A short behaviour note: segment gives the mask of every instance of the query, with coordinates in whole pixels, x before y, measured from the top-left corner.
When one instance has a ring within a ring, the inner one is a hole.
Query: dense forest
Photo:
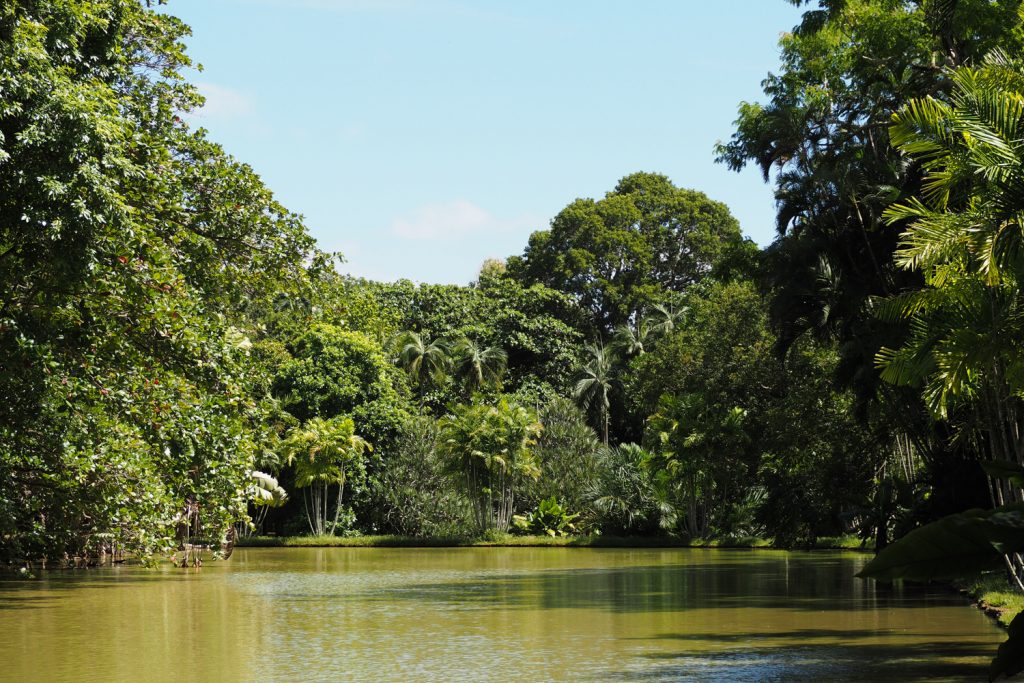
[[[728,207],[654,172],[630,172],[601,198],[572,199],[518,254],[481,264],[476,281],[463,286],[368,281],[345,276],[338,255],[320,252],[299,216],[279,205],[251,168],[231,157],[185,116],[203,101],[186,79],[188,26],[138,0],[96,2],[33,0],[0,5],[0,563],[87,563],[116,553],[154,559],[192,541],[219,545],[246,534],[397,534],[415,537],[594,534],[696,539],[762,537],[787,546],[850,533],[879,548],[929,522],[975,507],[1005,511],[954,517],[916,533],[944,534],[957,524],[988,544],[959,569],[1002,563],[1019,576],[1024,538],[1018,518],[1024,480],[1024,301],[1024,70],[1021,2],[1008,0],[856,0],[810,3],[800,24],[781,39],[782,70],[763,81],[764,103],[742,103],[733,137],[717,147],[718,160],[736,170],[753,163],[776,190],[778,237],[764,250],[745,238]]]

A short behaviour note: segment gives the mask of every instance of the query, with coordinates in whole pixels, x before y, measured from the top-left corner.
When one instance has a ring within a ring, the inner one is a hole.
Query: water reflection
[[[986,663],[1003,634],[957,596],[934,588],[882,589],[853,577],[865,560],[854,554],[719,550],[502,548],[460,549],[354,549],[240,549],[232,560],[196,571],[121,569],[50,575],[36,582],[0,582],[0,680],[149,681],[424,680],[984,680]]]

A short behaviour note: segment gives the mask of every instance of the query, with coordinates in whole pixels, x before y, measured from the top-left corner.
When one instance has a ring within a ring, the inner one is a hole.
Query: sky
[[[778,67],[778,38],[798,23],[800,11],[784,0],[186,0],[171,0],[165,9],[193,27],[187,51],[204,69],[188,74],[208,100],[191,120],[240,160],[250,164],[287,208],[301,214],[322,249],[344,253],[343,271],[372,279],[464,284],[474,279],[483,260],[522,253],[531,232],[546,228],[558,211],[578,197],[601,198],[625,175],[638,171],[663,172],[678,186],[695,188],[728,205],[748,236],[764,246],[774,237],[774,206],[771,191],[754,167],[737,174],[714,162],[714,143],[730,138],[739,102],[763,100],[760,82]]]

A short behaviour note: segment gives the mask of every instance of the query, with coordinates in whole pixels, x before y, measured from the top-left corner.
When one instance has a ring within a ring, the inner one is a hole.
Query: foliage
[[[189,128],[180,115],[202,104],[201,96],[181,76],[190,63],[181,41],[189,29],[178,20],[131,0],[52,2],[4,2],[0,16],[0,293],[0,561],[88,556],[113,549],[148,556],[173,545],[182,534],[199,533],[216,541],[245,513],[249,474],[261,437],[264,404],[249,384],[259,372],[247,359],[244,302],[266,291],[303,291],[310,273],[325,266],[298,218],[278,204],[253,171]]]
[[[609,442],[610,396],[615,383],[614,372],[614,351],[599,344],[590,344],[585,347],[588,358],[582,369],[582,375],[577,381],[573,390],[573,396],[585,411],[590,411],[595,414],[600,428],[603,443],[607,446]]]
[[[393,344],[397,351],[397,363],[407,373],[412,384],[418,388],[420,396],[421,410],[425,393],[431,384],[440,385],[447,379],[452,366],[451,349],[444,339],[435,339],[429,342],[416,332],[409,330],[398,334]]]
[[[341,415],[348,415],[360,425],[360,431],[380,450],[389,451],[402,425],[408,417],[408,404],[401,392],[404,388],[398,370],[389,363],[381,347],[363,334],[324,323],[316,323],[288,345],[292,357],[281,365],[274,380],[273,389],[283,408],[296,418],[304,422],[314,417],[331,418]]]
[[[523,515],[514,515],[512,519],[512,527],[518,532],[525,534],[534,533],[545,534],[552,537],[573,535],[578,531],[574,522],[579,516],[578,512],[571,514],[552,496],[541,501],[535,510]]]
[[[508,274],[523,283],[539,283],[570,295],[593,316],[597,329],[606,333],[630,321],[644,308],[665,298],[666,291],[682,291],[714,271],[717,265],[735,252],[753,248],[741,239],[738,224],[723,204],[712,201],[700,192],[677,188],[663,175],[638,172],[623,178],[602,200],[578,199],[561,211],[552,221],[550,230],[533,233],[523,256],[508,259]]]
[[[253,483],[250,491],[253,504],[259,507],[278,507],[284,504],[288,499],[288,494],[279,484],[277,479],[266,473],[254,470],[250,473]]]
[[[1020,339],[1021,277],[1024,273],[1021,192],[1024,164],[1019,131],[1024,122],[1024,68],[996,52],[982,68],[963,67],[950,74],[953,88],[951,104],[928,98],[912,101],[895,116],[891,137],[901,150],[919,160],[925,176],[920,195],[888,208],[889,221],[906,225],[896,256],[899,267],[923,270],[926,288],[890,298],[879,306],[880,315],[910,320],[911,334],[902,348],[882,350],[877,357],[886,381],[919,387],[933,415],[956,423],[990,458],[983,466],[989,476],[995,510],[970,510],[920,527],[881,552],[861,573],[868,577],[925,579],[970,576],[1003,564],[1023,591],[1021,553],[1024,549],[1024,464],[1019,436],[1023,382]],[[1000,647],[990,670],[990,678],[1017,673],[1024,664],[1024,621],[1019,616],[1009,625],[1007,641]]]
[[[457,340],[452,344],[453,374],[456,381],[462,388],[464,395],[469,396],[476,392],[489,388],[500,389],[501,379],[507,366],[508,355],[502,348],[495,346],[482,348],[470,338],[464,337]]]
[[[935,102],[949,102],[952,91],[949,69],[979,62],[996,48],[1019,55],[1024,38],[1017,0],[977,0],[905,2],[901,0],[852,0],[813,3],[795,29],[781,38],[781,69],[763,81],[764,102],[741,104],[733,138],[718,148],[719,160],[736,170],[752,162],[774,183],[779,236],[764,254],[760,268],[770,295],[771,321],[783,350],[803,336],[836,343],[840,361],[834,365],[835,380],[855,393],[854,409],[863,421],[871,420],[881,442],[910,441],[924,468],[922,475],[937,486],[930,506],[955,510],[978,502],[987,492],[982,481],[964,475],[964,462],[973,456],[972,437],[962,438],[944,424],[930,420],[919,393],[883,384],[875,367],[876,355],[881,348],[899,348],[908,332],[906,321],[895,316],[878,316],[873,299],[921,289],[921,272],[899,268],[895,260],[901,227],[887,223],[884,212],[893,201],[917,195],[922,189],[921,165],[906,158],[890,141],[890,116],[915,98],[933,97]]]
[[[373,487],[373,506],[382,529],[406,536],[419,537],[440,537],[465,535],[470,529],[468,502],[451,484],[438,451],[439,429],[436,419],[424,416],[411,418],[404,426],[391,456],[385,461]]]
[[[591,492],[586,517],[589,526],[599,529],[602,533],[643,534],[658,529],[662,510],[658,503],[654,484],[647,464],[652,455],[636,444],[624,444],[617,447],[604,447],[599,452],[596,471],[595,484]]]
[[[679,303],[688,311],[682,319],[647,352],[632,359],[622,374],[627,410],[648,417],[643,427],[645,447],[658,454],[651,464],[657,474],[659,494],[673,513],[661,522],[691,526],[686,532],[697,536],[765,532],[787,543],[811,541],[818,535],[837,535],[848,531],[852,513],[866,505],[874,475],[886,458],[885,439],[852,418],[850,395],[836,390],[831,379],[836,360],[834,352],[803,339],[781,359],[772,352],[776,339],[768,327],[763,297],[749,281],[703,284]],[[743,411],[743,419],[735,424],[736,411]]]
[[[881,309],[881,315],[911,320],[911,337],[900,350],[883,349],[878,356],[883,378],[894,383],[921,385],[928,405],[935,414],[947,418],[958,400],[979,403],[986,412],[994,438],[999,428],[1016,429],[1018,404],[1010,398],[1024,391],[1024,348],[1020,344],[1022,310],[1021,279],[1024,274],[1024,240],[1021,227],[1024,208],[1019,188],[1024,182],[1024,152],[1019,147],[1019,127],[1024,126],[1023,73],[999,57],[988,69],[960,69],[951,76],[956,89],[952,105],[929,99],[912,102],[894,118],[893,141],[905,152],[921,159],[926,175],[922,197],[889,207],[886,216],[892,223],[911,221],[902,237],[896,260],[902,268],[923,270],[927,288],[891,298]],[[998,452],[1000,457],[1020,460],[1024,452]]]
[[[347,281],[343,294],[345,301],[360,308],[347,317],[348,325],[367,334],[385,330],[393,337],[407,330],[425,340],[424,349],[443,340],[472,339],[479,349],[500,348],[508,354],[501,382],[505,391],[550,394],[566,390],[575,370],[581,342],[589,324],[585,313],[566,295],[539,285],[527,287],[508,278],[487,276],[473,286],[437,285],[414,285],[406,280],[393,283]],[[437,411],[447,404],[462,399],[460,387],[443,379],[443,373],[437,372],[426,386],[413,381],[422,391],[425,405]],[[449,349],[442,349],[450,358]]]
[[[649,419],[650,435],[648,439],[656,455],[647,462],[662,498],[682,513],[682,523],[689,538],[704,538],[712,528],[727,533],[734,531],[723,514],[730,510],[730,490],[743,485],[743,480],[751,477],[745,456],[750,437],[743,428],[747,415],[745,410],[736,406],[724,409],[709,405],[699,394],[672,395],[666,394],[660,399],[658,411]]]
[[[539,417],[543,429],[534,448],[542,476],[536,481],[530,481],[523,491],[517,493],[517,497],[523,502],[525,507],[534,507],[547,498],[556,497],[571,510],[583,510],[588,494],[594,485],[600,442],[593,430],[586,423],[584,414],[569,399],[556,397],[541,407]]]
[[[772,248],[769,271],[775,290],[773,309],[785,344],[807,330],[830,334],[844,341],[872,344],[883,333],[865,305],[869,296],[889,293],[917,282],[897,272],[892,261],[898,232],[885,228],[882,212],[899,195],[917,190],[916,168],[904,164],[890,144],[887,130],[891,113],[916,96],[944,97],[949,88],[944,68],[973,62],[997,47],[1019,52],[1024,35],[1015,0],[905,3],[901,0],[853,0],[840,3],[824,3],[805,13],[800,24],[780,40],[782,69],[762,82],[767,104],[742,103],[732,141],[718,147],[719,159],[735,170],[754,162],[768,179],[773,169],[780,236]],[[846,350],[851,360],[870,366],[870,354],[859,353],[857,343]],[[858,381],[871,382],[869,372]]]
[[[295,485],[300,488],[312,490],[311,495],[304,497],[304,507],[311,532],[316,535],[334,535],[341,514],[345,485],[350,480],[365,476],[364,453],[373,450],[371,445],[356,434],[353,421],[348,417],[337,416],[330,419],[315,417],[293,430],[283,444],[288,464],[295,466]],[[337,491],[333,519],[330,518],[328,490],[331,486],[337,486]]]
[[[532,449],[542,429],[535,412],[502,398],[494,405],[479,404],[455,406],[453,414],[441,420],[440,450],[446,461],[447,471],[455,477],[472,503],[477,530],[482,533],[492,530],[506,532],[513,512],[515,490],[523,480],[538,477],[540,472]]]

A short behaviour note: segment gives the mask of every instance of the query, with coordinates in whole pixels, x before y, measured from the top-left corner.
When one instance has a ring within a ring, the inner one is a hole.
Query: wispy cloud
[[[197,118],[237,119],[248,118],[254,114],[255,108],[252,98],[240,91],[210,83],[197,83],[196,85],[200,93],[205,99],[204,105],[194,113]]]
[[[440,241],[466,237],[490,232],[516,230],[535,224],[535,217],[523,216],[511,219],[501,219],[484,209],[464,199],[458,199],[450,202],[424,205],[394,219],[389,230],[397,236],[407,239]]]
[[[299,9],[340,13],[401,13],[411,15],[439,15],[488,17],[492,19],[514,19],[506,14],[498,14],[484,3],[463,2],[465,0],[234,0],[235,4],[244,5],[256,4],[289,10]]]
[[[297,7],[312,9],[338,11],[377,11],[416,10],[422,8],[422,3],[415,0],[255,0],[261,4],[285,7],[291,9]]]

